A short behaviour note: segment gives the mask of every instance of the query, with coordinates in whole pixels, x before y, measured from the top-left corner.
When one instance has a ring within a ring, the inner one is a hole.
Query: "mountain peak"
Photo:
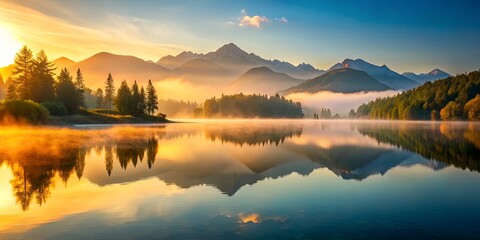
[[[224,45],[215,51],[216,54],[217,52],[217,55],[237,54],[248,54],[233,43],[229,43]]]
[[[311,65],[306,63],[301,63],[296,66],[296,67],[301,69],[305,71],[316,71],[317,69]]]
[[[70,62],[74,62],[74,61],[66,57],[60,57],[55,60],[53,61],[63,61]]]
[[[435,75],[433,76],[440,75],[451,75],[447,73],[446,72],[441,70],[437,68],[435,69],[434,69],[427,74],[430,75]]]

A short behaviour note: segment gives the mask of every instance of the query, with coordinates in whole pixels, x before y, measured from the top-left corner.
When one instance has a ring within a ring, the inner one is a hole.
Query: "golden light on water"
[[[11,64],[13,63],[16,52],[21,48],[21,43],[18,42],[14,36],[9,30],[6,26],[0,24],[0,43],[1,47],[0,56],[0,67],[6,66]]]
[[[241,213],[240,212],[239,217],[241,223],[247,223],[249,222],[254,223],[259,223],[260,221],[260,215],[256,213],[246,214]]]

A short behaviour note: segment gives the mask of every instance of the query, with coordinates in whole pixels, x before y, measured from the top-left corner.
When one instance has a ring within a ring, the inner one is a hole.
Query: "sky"
[[[264,58],[288,61],[296,65],[303,62],[309,63],[320,69],[327,69],[332,65],[346,58],[360,58],[378,65],[385,64],[397,72],[427,72],[437,67],[453,74],[480,69],[480,2],[459,0],[451,1],[407,0],[375,1],[371,0],[345,1],[309,1],[305,0],[287,1],[249,1],[245,0],[233,1],[212,0],[154,1],[106,0],[102,1],[58,0],[31,1],[25,0],[0,0],[0,65],[7,65],[13,62],[14,53],[25,44],[35,51],[43,49],[52,60],[63,56],[79,61],[102,51],[118,54],[132,55],[148,60],[156,61],[164,55],[175,55],[185,50],[204,53],[216,50],[224,44],[232,42],[247,52],[252,52]]]

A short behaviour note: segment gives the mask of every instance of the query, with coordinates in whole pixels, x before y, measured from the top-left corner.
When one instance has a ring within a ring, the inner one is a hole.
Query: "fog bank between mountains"
[[[363,103],[366,103],[380,97],[392,96],[400,92],[399,91],[391,90],[390,91],[374,92],[348,93],[350,94],[343,93],[325,92],[312,93],[314,94],[306,93],[295,93],[287,95],[286,98],[291,99],[295,101],[301,102],[304,109],[304,113],[308,119],[315,112],[320,112],[321,108],[328,108],[333,112],[331,114],[338,113],[342,116],[347,116],[349,111],[353,108],[356,112],[357,107]]]

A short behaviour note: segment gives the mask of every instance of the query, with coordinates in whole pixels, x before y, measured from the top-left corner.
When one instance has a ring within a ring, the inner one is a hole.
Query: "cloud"
[[[226,24],[229,26],[250,27],[261,28],[261,26],[265,23],[271,22],[269,18],[265,16],[255,15],[252,16],[248,15],[248,13],[246,9],[241,9],[240,14],[242,15],[235,20],[237,21],[228,21]],[[278,22],[284,23],[288,23],[289,22],[287,18],[286,17],[282,17],[280,18],[275,18],[274,20]]]
[[[262,23],[266,22],[270,22],[270,21],[267,17],[263,16],[262,17],[257,15],[255,16],[250,16],[246,15],[239,21],[238,25],[241,27],[246,27],[250,26],[260,28]]]
[[[289,23],[289,22],[286,17],[282,17],[280,18],[275,18],[275,20],[283,23]]]

